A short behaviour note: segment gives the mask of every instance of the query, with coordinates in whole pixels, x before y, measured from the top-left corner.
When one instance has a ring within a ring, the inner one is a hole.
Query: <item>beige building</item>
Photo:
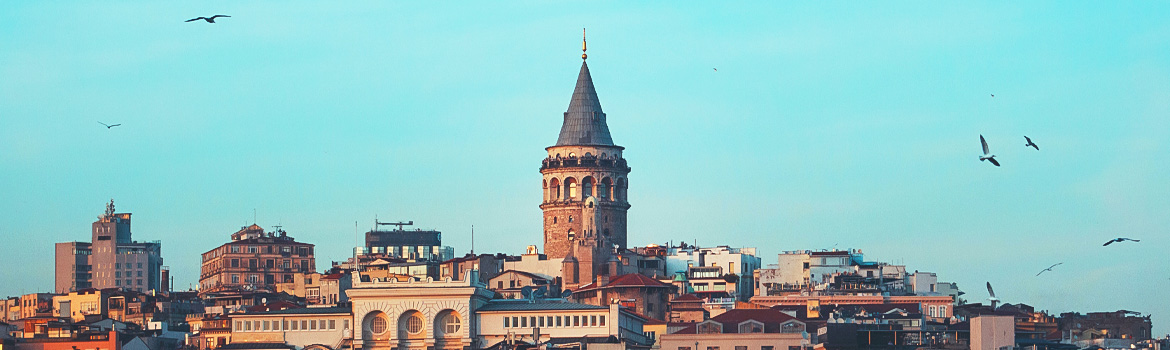
[[[336,305],[340,302],[344,302],[348,300],[343,292],[351,286],[349,272],[344,273],[327,274],[313,273],[300,273],[294,274],[293,282],[276,284],[276,293],[287,293],[294,296],[305,298],[307,303],[311,305]]]
[[[1015,320],[1014,316],[1008,315],[980,315],[970,319],[970,350],[1011,350],[1015,345]]]
[[[509,299],[517,299],[522,297],[522,289],[525,287],[552,287],[549,279],[530,273],[522,271],[508,270],[487,281],[488,288],[500,294],[502,298]],[[555,293],[556,290],[548,290]]]
[[[479,322],[478,338],[485,348],[504,342],[515,344],[561,344],[578,341],[582,338],[613,338],[617,341],[592,343],[588,345],[588,349],[618,349],[643,348],[652,343],[644,332],[645,318],[618,304],[612,304],[607,307],[552,300],[533,301],[525,300],[495,300],[477,309],[476,316]]]
[[[74,322],[81,322],[85,320],[86,316],[96,317],[100,317],[107,314],[108,308],[107,298],[112,295],[106,290],[100,290],[91,288],[53,297],[53,315],[57,317],[68,317]]]
[[[259,226],[254,224],[243,228],[231,235],[231,241],[202,254],[202,258],[199,294],[201,298],[208,293],[232,290],[243,290],[254,291],[261,290],[274,291],[276,283],[291,283],[295,273],[310,273],[315,271],[314,246],[310,244],[297,242],[283,230],[278,229],[273,232],[266,232]]]
[[[230,314],[231,333],[230,344],[251,343],[281,343],[294,346],[298,349],[307,348],[329,350],[348,347],[352,334],[352,315],[349,307],[312,307],[308,308],[290,309],[236,314]]]

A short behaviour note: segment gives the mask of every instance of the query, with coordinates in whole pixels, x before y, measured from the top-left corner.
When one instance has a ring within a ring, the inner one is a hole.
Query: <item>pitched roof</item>
[[[771,309],[732,309],[710,319],[709,321],[714,321],[723,325],[723,333],[739,333],[739,324],[749,320],[753,320],[764,324],[764,333],[779,333],[781,324],[791,321],[800,321],[782,312]],[[679,334],[695,334],[697,325],[701,322],[687,326],[675,333]]]
[[[662,287],[667,288],[672,287],[672,285],[664,283],[653,278],[637,273],[631,273],[629,274],[621,275],[611,279],[609,283],[604,286],[607,287]]]
[[[593,145],[614,146],[611,137],[602,108],[596,93],[587,64],[583,61],[569,107],[564,115],[564,120],[556,146],[575,145]]]

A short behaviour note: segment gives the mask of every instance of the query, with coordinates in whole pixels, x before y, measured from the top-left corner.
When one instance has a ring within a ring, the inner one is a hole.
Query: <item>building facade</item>
[[[445,261],[453,258],[454,252],[453,248],[441,245],[441,232],[437,230],[405,230],[402,226],[413,225],[413,221],[402,223],[386,223],[375,221],[375,228],[365,234],[365,254],[384,255],[390,258],[398,258],[412,260],[430,260]],[[399,226],[392,230],[381,230],[380,226]]]
[[[541,165],[543,196],[542,205],[544,224],[544,253],[551,259],[574,257],[574,262],[573,276],[565,276],[565,285],[570,288],[591,282],[594,276],[605,271],[601,266],[607,262],[615,246],[623,250],[627,245],[626,214],[631,205],[627,201],[627,175],[631,170],[622,154],[624,148],[613,143],[587,64],[583,60],[575,88],[556,144],[546,148],[547,154]]]
[[[115,213],[112,199],[107,205],[106,210],[91,226],[91,242],[69,242],[57,243],[55,247],[55,292],[62,294],[90,288],[116,288],[141,292],[154,291],[161,291],[165,284],[161,277],[163,260],[161,256],[161,243],[157,241],[153,242],[133,242],[131,231],[131,213]]]
[[[297,242],[283,230],[278,229],[274,232],[266,232],[259,226],[254,224],[241,229],[230,236],[232,241],[202,254],[202,259],[199,295],[227,290],[261,290],[274,291],[277,283],[292,283],[296,273],[309,273],[315,271],[314,244]]]

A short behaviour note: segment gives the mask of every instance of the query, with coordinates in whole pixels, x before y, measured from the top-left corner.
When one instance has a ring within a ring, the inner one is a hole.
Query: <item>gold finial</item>
[[[582,57],[583,61],[585,59],[587,59],[587,54],[585,54],[585,52],[587,49],[587,47],[585,37],[585,28],[583,28],[583,36],[582,49],[583,53],[581,57]]]

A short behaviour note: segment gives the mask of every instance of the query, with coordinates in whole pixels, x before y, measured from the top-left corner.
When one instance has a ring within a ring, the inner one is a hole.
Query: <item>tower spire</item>
[[[583,60],[587,59],[587,55],[585,52],[587,49],[586,41],[585,28],[583,28],[583,34],[582,49],[583,53],[582,56],[581,56]]]

